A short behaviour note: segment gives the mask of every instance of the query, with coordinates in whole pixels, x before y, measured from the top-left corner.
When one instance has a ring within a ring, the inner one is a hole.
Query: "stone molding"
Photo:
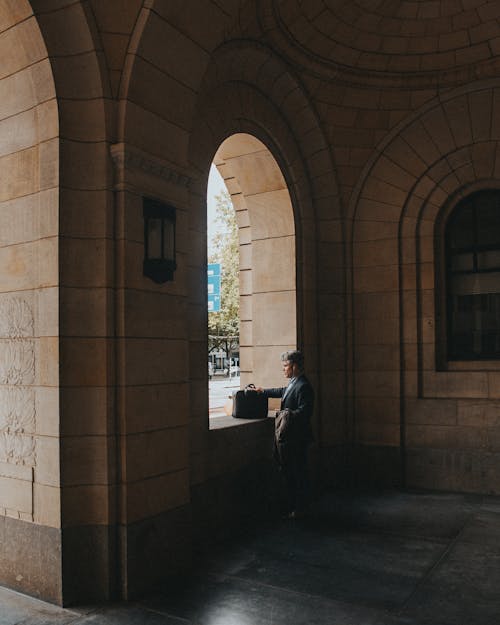
[[[118,183],[124,182],[124,170],[143,172],[167,182],[172,183],[178,186],[189,189],[194,180],[184,172],[179,171],[179,168],[173,166],[164,160],[146,153],[139,149],[123,143],[118,143],[110,146],[111,157],[115,166],[116,179]]]

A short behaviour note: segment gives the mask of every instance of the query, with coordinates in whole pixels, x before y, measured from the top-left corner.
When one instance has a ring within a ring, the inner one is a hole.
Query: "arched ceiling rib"
[[[411,75],[413,80],[430,80],[433,75],[445,76],[450,83],[457,80],[462,73],[497,74],[498,56],[500,48],[499,4],[483,0],[350,0],[322,0],[313,3],[302,0],[290,0],[278,2],[269,1],[262,19],[275,41],[299,62],[321,73],[335,69],[339,73],[368,76],[370,80]]]

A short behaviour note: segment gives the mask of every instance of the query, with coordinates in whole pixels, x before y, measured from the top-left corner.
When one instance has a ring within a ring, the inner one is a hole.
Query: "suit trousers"
[[[288,444],[282,449],[281,458],[281,464],[282,472],[286,485],[288,513],[294,511],[298,513],[302,513],[306,511],[309,504],[310,494],[310,490],[308,468],[308,446],[303,444],[295,445]]]

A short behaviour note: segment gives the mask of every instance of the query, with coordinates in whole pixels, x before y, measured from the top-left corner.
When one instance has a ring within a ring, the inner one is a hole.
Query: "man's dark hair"
[[[296,363],[301,371],[303,370],[304,366],[304,356],[300,350],[293,350],[289,351],[286,351],[281,354],[281,361],[288,361],[292,363],[292,364]]]

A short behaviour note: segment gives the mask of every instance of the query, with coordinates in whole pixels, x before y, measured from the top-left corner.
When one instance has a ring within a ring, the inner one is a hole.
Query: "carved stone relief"
[[[36,421],[35,392],[31,386],[35,381],[35,358],[34,319],[32,306],[25,298],[2,294],[0,298],[0,462],[32,467],[36,465],[35,426]]]
[[[7,385],[30,385],[34,383],[35,364],[34,341],[26,340],[0,340],[0,384]]]
[[[32,308],[26,300],[20,298],[8,297],[0,297],[0,337],[16,338],[29,337],[33,336],[34,321]]]

